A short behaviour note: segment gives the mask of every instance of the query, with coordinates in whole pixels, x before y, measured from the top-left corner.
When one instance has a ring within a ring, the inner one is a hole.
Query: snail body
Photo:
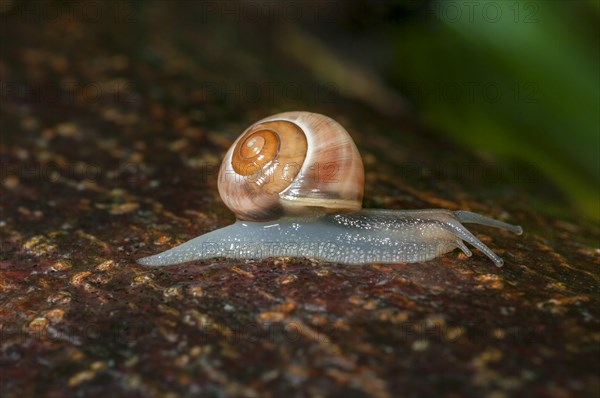
[[[439,209],[425,210],[381,210],[361,209],[364,181],[364,171],[359,152],[345,129],[332,119],[322,115],[305,112],[288,112],[265,118],[251,126],[236,140],[225,156],[219,172],[219,192],[226,205],[236,214],[237,220],[234,224],[200,236],[164,252],[137,260],[141,265],[160,266],[221,257],[245,259],[259,259],[278,256],[303,257],[345,264],[384,263],[403,263],[427,261],[458,248],[471,257],[465,241],[482,251],[499,267],[504,261],[465,228],[461,223],[477,223],[504,229],[518,234],[522,233],[522,228],[470,212]]]

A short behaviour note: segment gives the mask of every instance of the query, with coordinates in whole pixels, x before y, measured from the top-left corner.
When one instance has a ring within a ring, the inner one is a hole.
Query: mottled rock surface
[[[3,87],[0,115],[2,178],[0,190],[0,397],[174,397],[195,396],[218,397],[409,397],[581,397],[598,395],[600,292],[598,227],[566,211],[552,186],[526,165],[499,163],[468,153],[428,132],[392,118],[386,118],[335,91],[315,97],[310,89],[322,87],[304,69],[274,50],[280,47],[274,26],[250,24],[229,25],[157,3],[138,9],[120,2],[98,8],[98,17],[89,17],[90,7],[66,5],[55,15],[24,12],[18,3],[0,13],[0,77]],[[475,227],[471,230],[506,260],[503,268],[497,268],[479,251],[469,259],[457,251],[425,264],[346,266],[285,257],[246,262],[222,259],[156,269],[140,267],[135,260],[232,222],[234,218],[219,200],[215,179],[220,158],[241,130],[262,116],[290,109],[314,110],[332,116],[348,128],[363,154],[367,173],[366,207],[468,209],[523,225],[524,236]],[[271,98],[264,94],[272,83],[305,88],[301,96],[289,97],[276,90]],[[242,91],[258,86],[260,98]]]

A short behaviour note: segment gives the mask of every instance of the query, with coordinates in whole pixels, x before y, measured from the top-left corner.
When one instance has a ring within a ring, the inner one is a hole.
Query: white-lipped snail
[[[361,209],[364,183],[364,169],[360,155],[351,137],[339,123],[324,115],[306,112],[286,112],[267,117],[250,126],[234,143],[225,156],[219,172],[218,190],[224,203],[236,214],[237,220],[234,224],[205,234],[161,253],[137,260],[142,265],[161,266],[221,257],[245,259],[258,259],[281,256],[290,257],[303,257],[344,264],[385,263],[406,263],[427,261],[458,248],[471,257],[471,252],[463,242],[469,243],[483,252],[499,267],[504,261],[464,227],[461,223],[476,223],[508,230],[517,234],[522,234],[522,228],[467,211],[454,211],[442,209],[422,210],[387,210]]]

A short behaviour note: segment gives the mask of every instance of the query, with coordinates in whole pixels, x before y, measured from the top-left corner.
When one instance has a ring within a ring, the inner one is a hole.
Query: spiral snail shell
[[[234,143],[225,156],[220,169],[218,187],[222,199],[240,220],[263,221],[277,219],[283,215],[356,211],[361,209],[364,183],[364,169],[360,155],[352,139],[343,127],[332,119],[323,115],[305,112],[288,112],[269,117],[250,126]]]
[[[220,257],[248,259],[257,259],[275,256],[304,257],[346,264],[419,262],[429,260],[458,248],[468,256],[472,255],[464,240],[483,252],[499,267],[504,261],[464,227],[461,223],[477,223],[508,230],[517,234],[522,234],[522,228],[467,211],[454,211],[442,209],[422,210],[361,210],[364,184],[364,170],[360,155],[352,139],[342,126],[327,116],[306,112],[286,112],[267,117],[250,126],[234,143],[225,156],[219,172],[218,190],[224,203],[236,214],[237,220],[234,224],[200,236],[164,252],[137,260],[142,265],[160,266]]]

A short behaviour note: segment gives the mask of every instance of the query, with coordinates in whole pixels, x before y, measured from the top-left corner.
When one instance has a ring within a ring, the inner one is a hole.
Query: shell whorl
[[[225,156],[219,172],[218,188],[223,201],[236,215],[238,219],[256,221],[272,220],[285,215],[308,215],[359,210],[362,203],[364,184],[364,170],[360,155],[352,139],[343,127],[332,119],[320,114],[305,112],[286,112],[267,117],[250,126],[234,143]]]

